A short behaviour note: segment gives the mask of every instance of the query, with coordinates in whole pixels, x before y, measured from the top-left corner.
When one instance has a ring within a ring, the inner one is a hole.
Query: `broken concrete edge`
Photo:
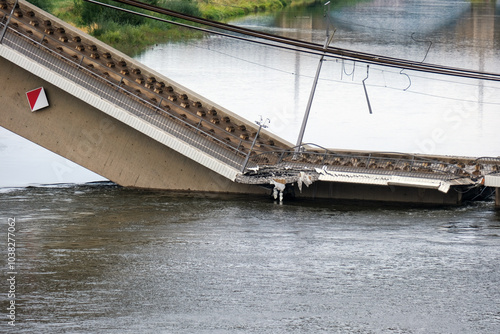
[[[254,168],[246,174],[241,174],[236,178],[235,182],[266,186],[270,188],[274,198],[283,201],[283,195],[290,186],[293,188],[296,185],[301,194],[304,186],[308,187],[315,182],[319,182],[372,186],[384,188],[388,187],[393,190],[397,187],[404,188],[409,188],[426,189],[439,192],[444,196],[449,193],[450,189],[470,189],[484,186],[484,179],[482,178],[475,181],[469,178],[449,178],[445,177],[439,178],[412,177],[408,176],[356,172],[332,171],[325,168],[316,168],[303,171],[290,169],[283,171],[278,171],[271,168]]]

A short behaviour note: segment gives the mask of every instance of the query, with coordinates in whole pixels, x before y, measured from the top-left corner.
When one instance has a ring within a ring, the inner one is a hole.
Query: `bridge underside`
[[[394,203],[422,205],[459,205],[464,203],[465,201],[470,200],[480,192],[472,190],[467,196],[463,196],[461,191],[466,191],[459,187],[453,188],[447,193],[443,193],[433,189],[420,188],[400,186],[378,186],[362,184],[335,183],[329,182],[317,182],[312,185],[301,193],[296,191],[294,194],[300,198],[326,198],[335,199],[341,201],[359,201],[378,202],[380,201]]]

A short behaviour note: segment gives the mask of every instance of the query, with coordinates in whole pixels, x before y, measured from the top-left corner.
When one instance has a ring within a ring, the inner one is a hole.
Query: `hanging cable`
[[[421,63],[424,63],[425,59],[426,59],[431,47],[432,47],[433,42],[431,41],[416,40],[413,36],[414,36],[415,32],[411,34],[411,39],[416,42],[425,43],[429,43],[429,45],[424,57]]]
[[[370,102],[368,95],[366,86],[365,81],[368,79],[369,75],[369,65],[367,65],[367,71],[366,78],[362,80],[363,88],[364,88],[365,96],[366,98],[369,111],[370,114],[372,114],[372,110]]]
[[[404,89],[402,90],[404,91],[408,90],[411,87],[412,83],[410,76],[407,74],[402,72],[406,69],[402,69],[399,73],[400,75],[404,75],[408,78],[409,82],[409,85]]]
[[[345,64],[344,63],[344,59],[342,59],[342,68],[341,79],[343,79],[343,74],[345,74],[347,76],[352,76],[352,80],[354,80],[354,74],[356,67],[356,62],[353,62],[353,67],[351,72],[349,73],[346,72]]]

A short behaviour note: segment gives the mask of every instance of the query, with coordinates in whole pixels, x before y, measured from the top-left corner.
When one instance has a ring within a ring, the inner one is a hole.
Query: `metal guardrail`
[[[7,20],[7,21],[1,31],[0,36],[0,42],[1,44],[4,37],[8,26],[13,15],[14,11],[18,4],[18,0],[16,0],[14,4],[11,12]],[[2,21],[8,16],[6,15],[3,16]]]
[[[170,113],[164,109],[139,96],[133,94],[126,89],[82,65],[84,60],[82,56],[79,63],[58,53],[42,44],[50,36],[44,35],[40,41],[35,40],[29,36],[22,34],[18,31],[6,26],[4,22],[0,25],[7,28],[2,44],[19,52],[55,72],[73,81],[88,90],[97,94],[103,98],[128,111],[195,147],[200,149],[221,161],[235,168],[240,169],[248,152],[243,151],[241,143],[236,147],[225,142],[203,129],[202,119],[196,125],[188,122],[174,113]],[[128,102],[125,102],[124,96],[129,96]]]
[[[279,167],[284,168],[302,170],[318,167],[330,170],[340,170],[348,172],[388,174],[409,175],[416,176],[421,175],[427,178],[440,178],[444,176],[452,178],[470,178],[475,179],[490,173],[497,173],[500,169],[500,157],[496,158],[484,157],[466,161],[460,160],[448,162],[409,154],[390,152],[381,152],[360,154],[335,152],[313,144],[304,144],[297,148],[270,152],[264,152],[251,157],[248,169]]]

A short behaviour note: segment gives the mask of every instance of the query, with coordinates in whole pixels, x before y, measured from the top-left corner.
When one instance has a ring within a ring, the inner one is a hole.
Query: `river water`
[[[109,184],[3,190],[0,196],[1,235],[6,236],[8,216],[16,222],[16,327],[11,330],[5,317],[0,323],[0,332],[25,333],[365,333],[496,333],[500,330],[500,214],[488,203],[480,203],[456,209],[404,209],[387,207],[334,205],[318,202],[286,203],[282,205],[261,198],[245,197],[195,196],[124,189]],[[1,297],[4,314],[8,287],[4,282]],[[6,267],[6,247],[1,248],[2,269]]]
[[[495,210],[492,202],[480,202],[457,208],[416,208],[303,201],[278,203],[263,197],[186,194],[125,189],[106,183],[9,188],[0,188],[0,234],[5,238],[0,249],[2,319],[0,333],[427,333],[498,333],[500,329],[500,212]],[[306,138],[321,144],[337,147],[411,151],[420,147],[438,150],[452,148],[464,153],[474,147],[486,155],[496,155],[497,93],[494,83],[457,84],[458,79],[437,79],[421,74],[382,69],[371,71],[368,88],[374,113],[369,115],[360,81],[367,73],[362,64],[349,64],[330,60],[325,62]],[[207,36],[201,39],[158,46],[136,58],[229,109],[255,119],[260,115],[271,118],[270,129],[293,142],[317,64],[317,58]],[[336,29],[334,45],[422,60],[427,52],[427,61],[494,70],[498,68],[498,5],[459,1],[366,1],[330,7],[330,15]],[[298,8],[275,15],[262,15],[238,20],[238,24],[320,42],[325,36],[322,4],[312,8]],[[14,231],[15,258],[8,259],[7,234]],[[15,300],[15,327],[9,325],[7,306]],[[459,104],[458,113],[445,114],[441,108]],[[409,38],[417,30],[416,40],[433,39],[432,47]],[[445,88],[449,85],[472,91],[471,95]],[[466,129],[467,139],[455,137],[457,132]],[[391,128],[372,128],[389,121]],[[437,120],[441,118],[450,120],[447,128]],[[352,124],[368,125],[357,130]],[[482,101],[467,102],[482,95]],[[14,286],[7,279],[15,276]],[[447,132],[436,136],[439,129]],[[414,127],[416,133],[405,132]],[[14,288],[15,296],[7,295]]]

